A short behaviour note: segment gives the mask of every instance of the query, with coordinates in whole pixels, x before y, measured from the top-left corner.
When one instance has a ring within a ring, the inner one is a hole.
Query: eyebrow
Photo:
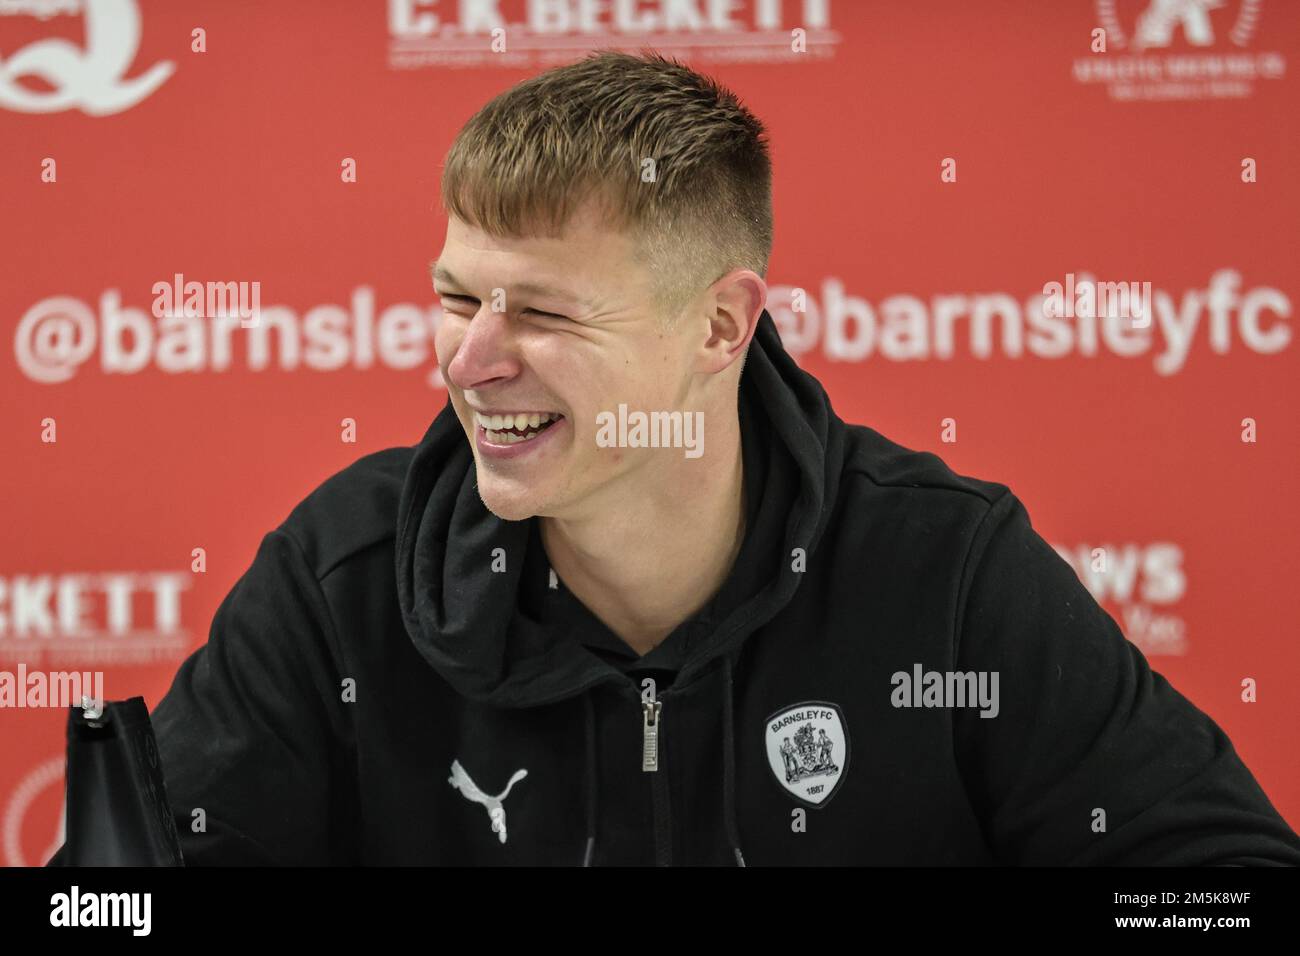
[[[532,282],[520,282],[510,288],[514,292],[542,296],[575,306],[584,311],[589,309],[588,303],[570,291],[555,287]],[[458,289],[467,289],[466,285],[458,280],[451,272],[435,260],[433,264],[433,278],[435,282],[442,282]]]

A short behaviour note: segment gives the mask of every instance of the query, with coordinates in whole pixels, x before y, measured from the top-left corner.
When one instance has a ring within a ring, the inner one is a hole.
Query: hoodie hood
[[[536,518],[508,522],[487,511],[478,493],[473,453],[449,399],[417,446],[405,478],[399,505],[396,545],[397,588],[404,624],[417,649],[433,668],[464,697],[502,707],[531,707],[566,699],[604,681],[629,679],[540,615],[531,614],[522,593],[525,569],[550,566],[545,554],[528,555],[529,545],[538,549],[540,538],[530,533]],[[757,512],[782,546],[777,554],[760,556],[765,582],[735,607],[727,607],[712,632],[693,644],[676,681],[683,685],[719,658],[728,659],[753,632],[773,617],[792,597],[802,576],[790,567],[794,548],[811,554],[820,540],[837,494],[843,456],[844,429],[818,380],[801,370],[785,350],[769,312],[762,311],[739,386],[742,430],[762,429],[790,481],[765,481]],[[505,571],[493,571],[494,555],[504,555]],[[756,569],[737,567],[733,577]]]

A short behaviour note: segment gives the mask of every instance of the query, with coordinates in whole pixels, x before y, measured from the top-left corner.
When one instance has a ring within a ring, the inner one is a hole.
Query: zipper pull
[[[662,704],[659,700],[642,699],[641,704],[643,715],[643,757],[642,770],[651,772],[658,771],[659,720]]]

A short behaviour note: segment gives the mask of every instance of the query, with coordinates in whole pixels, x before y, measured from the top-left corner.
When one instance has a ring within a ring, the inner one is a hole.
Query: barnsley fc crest
[[[776,711],[765,723],[764,736],[769,765],[776,780],[795,798],[815,808],[827,802],[846,773],[849,756],[848,733],[838,705],[819,701],[807,701]]]

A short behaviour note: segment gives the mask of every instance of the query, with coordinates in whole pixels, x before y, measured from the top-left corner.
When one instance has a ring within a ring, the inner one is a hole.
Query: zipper
[[[660,773],[660,746],[662,742],[662,700],[639,699],[643,723],[642,756],[642,771],[656,774],[651,780],[655,855],[656,866],[670,866],[672,857],[671,846],[671,811],[667,777]]]
[[[643,772],[656,772],[659,768],[659,757],[658,753],[659,743],[660,716],[662,709],[662,701],[647,699],[641,699],[641,704],[643,719],[643,737],[642,768]]]

